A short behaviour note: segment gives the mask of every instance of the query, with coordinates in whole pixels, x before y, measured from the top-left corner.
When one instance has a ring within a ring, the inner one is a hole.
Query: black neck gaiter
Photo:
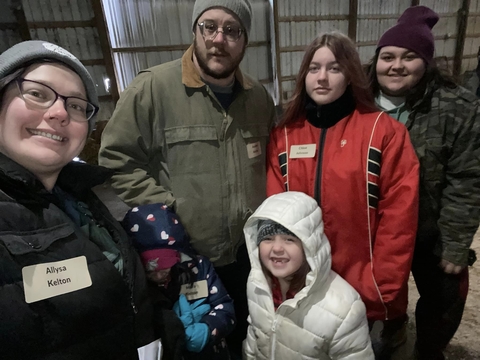
[[[355,100],[350,87],[347,88],[343,95],[332,103],[322,105],[318,105],[307,95],[307,104],[305,107],[307,120],[312,126],[319,128],[329,128],[333,126],[341,120],[353,112],[356,106]]]

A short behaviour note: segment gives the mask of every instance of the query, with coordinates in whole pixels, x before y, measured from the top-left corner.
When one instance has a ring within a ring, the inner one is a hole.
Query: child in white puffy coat
[[[284,360],[307,359],[358,359],[365,360],[374,359],[366,317],[366,309],[359,295],[350,285],[331,269],[330,245],[324,233],[321,211],[314,199],[300,192],[286,192],[272,196],[265,200],[247,222],[244,228],[245,237],[252,267],[247,286],[247,293],[250,316],[248,333],[244,345],[244,359],[273,359]]]

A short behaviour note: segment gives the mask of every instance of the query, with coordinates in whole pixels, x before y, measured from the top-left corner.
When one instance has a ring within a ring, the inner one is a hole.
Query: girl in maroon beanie
[[[431,30],[440,18],[434,11],[424,6],[409,7],[393,27],[386,31],[379,41],[376,52],[368,70],[377,105],[406,126],[420,162],[420,207],[418,228],[412,270],[420,297],[416,307],[416,359],[440,360],[444,358],[443,351],[455,333],[461,321],[468,289],[468,265],[474,262],[474,252],[469,248],[479,224],[480,212],[480,134],[479,104],[474,94],[455,84],[450,77],[437,68],[434,61],[434,37]]]

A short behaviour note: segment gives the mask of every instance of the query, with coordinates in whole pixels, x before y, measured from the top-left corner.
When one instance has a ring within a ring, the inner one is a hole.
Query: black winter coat
[[[0,359],[80,360],[91,359],[137,359],[136,348],[153,341],[152,308],[146,296],[146,282],[141,264],[126,235],[121,227],[91,190],[93,186],[103,183],[110,174],[109,170],[80,163],[69,163],[61,172],[56,185],[88,205],[97,224],[106,228],[121,252],[124,262],[123,277],[102,252],[64,212],[57,198],[46,190],[33,174],[0,153]],[[25,302],[22,269],[26,266],[69,259],[85,255],[92,283],[90,287],[31,303]]]

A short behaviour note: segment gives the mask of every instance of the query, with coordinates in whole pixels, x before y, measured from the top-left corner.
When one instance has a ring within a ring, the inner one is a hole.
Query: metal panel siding
[[[6,50],[17,43],[21,42],[22,40],[19,33],[17,31],[6,29],[8,30],[0,30],[0,53]]]
[[[294,86],[294,81],[290,79],[296,76],[304,56],[304,51],[298,51],[299,48],[306,48],[317,35],[323,32],[338,31],[348,33],[348,20],[334,20],[320,19],[316,20],[304,19],[308,16],[347,16],[349,12],[349,0],[327,1],[315,1],[303,0],[299,1],[277,0],[279,22],[278,26],[279,30],[278,37],[280,47],[279,51],[280,63],[280,72],[279,76],[282,90],[281,101],[283,102],[291,96]],[[298,20],[291,17],[298,17]]]
[[[1,0],[2,4],[0,14],[0,23],[12,23],[16,22],[16,19],[11,9],[11,0]]]
[[[22,0],[22,2],[26,17],[28,22],[60,21],[78,21],[91,20],[93,17],[93,12],[90,0]]]
[[[52,27],[44,28],[30,27],[29,31],[32,39],[43,40],[57,44],[69,51],[79,59],[88,63],[86,67],[97,85],[97,89],[99,96],[108,95],[105,84],[105,79],[107,78],[105,65],[101,64],[103,61],[103,55],[100,43],[98,32],[95,27],[78,27],[56,28],[54,22],[83,21],[88,21],[92,20],[94,16],[90,0],[23,0],[22,3],[26,19],[28,23],[43,22],[48,23]],[[99,119],[108,119],[108,117],[99,117]],[[17,38],[17,43],[22,40]],[[95,62],[101,63],[98,66]],[[93,60],[94,64],[90,64]]]
[[[192,43],[192,24],[191,20],[193,9],[194,0],[161,1],[157,0],[149,0],[138,2],[131,0],[103,0],[112,48],[142,48],[159,46],[176,47],[181,46],[185,47]],[[165,52],[159,51],[138,49],[138,51],[115,51],[114,56],[119,84],[119,89],[123,90],[133,79],[140,70],[179,58],[184,54],[182,50],[173,50]],[[244,59],[241,64],[242,70],[264,82],[273,81],[272,64],[269,44],[247,47]],[[267,43],[270,39],[269,29],[270,23],[269,2],[264,0],[251,0],[253,15],[249,43]]]

